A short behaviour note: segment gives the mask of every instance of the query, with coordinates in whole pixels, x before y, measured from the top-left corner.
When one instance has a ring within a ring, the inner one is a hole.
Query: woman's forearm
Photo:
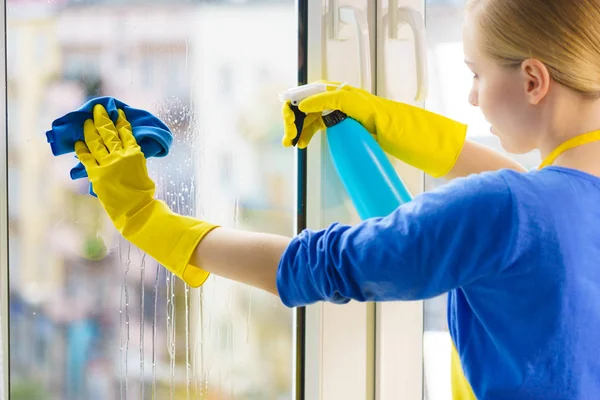
[[[211,273],[265,290],[273,294],[278,295],[276,280],[277,271],[281,258],[291,239],[287,237],[270,234],[250,232],[225,228],[216,228],[208,234],[198,245],[190,261],[190,265],[196,265]],[[508,168],[520,171],[526,171],[526,169],[510,158],[486,146],[467,140],[454,167],[445,178],[451,179],[477,173]]]
[[[225,228],[216,228],[207,234],[205,238],[201,241],[193,255],[190,264],[200,266],[205,270],[211,273],[265,290],[273,294],[278,295],[276,283],[276,275],[281,257],[291,239],[286,237],[271,234],[257,233]]]
[[[509,157],[487,146],[468,140],[465,143],[457,161],[453,168],[444,178],[451,179],[467,176],[472,174],[503,169],[512,169],[523,172],[527,171],[524,167]]]

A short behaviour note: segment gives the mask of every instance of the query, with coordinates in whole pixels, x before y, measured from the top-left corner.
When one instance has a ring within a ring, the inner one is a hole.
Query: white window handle
[[[339,33],[341,28],[339,22],[355,26],[358,44],[357,48],[359,65],[359,82],[360,88],[370,92],[372,91],[371,58],[369,30],[366,14],[358,8],[350,6],[344,6],[338,7],[336,0],[330,0],[330,10],[329,14],[330,22],[330,39],[335,40],[341,40]]]
[[[417,88],[415,97],[415,101],[422,101],[426,99],[428,92],[427,60],[425,27],[422,15],[419,11],[408,7],[403,7],[397,8],[398,0],[389,0],[389,7],[387,15],[383,17],[387,22],[388,30],[390,39],[395,40],[399,39],[398,35],[398,31],[399,24],[404,23],[409,25],[413,33],[415,54],[417,77]]]

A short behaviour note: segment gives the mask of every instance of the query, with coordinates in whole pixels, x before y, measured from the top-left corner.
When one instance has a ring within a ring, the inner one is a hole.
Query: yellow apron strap
[[[451,355],[451,380],[452,400],[476,400],[476,398],[469,383],[464,375],[459,356],[453,341],[451,340],[452,344]]]
[[[540,164],[539,169],[553,164],[553,163],[561,154],[570,149],[576,147],[589,143],[597,141],[600,141],[600,131],[593,131],[572,138],[563,143],[550,153],[542,163]]]

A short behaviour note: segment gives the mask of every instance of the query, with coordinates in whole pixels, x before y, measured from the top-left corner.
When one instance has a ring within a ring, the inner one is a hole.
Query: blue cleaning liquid
[[[328,129],[326,135],[333,164],[361,219],[387,216],[399,206],[412,200],[412,196],[396,172],[383,150],[367,130],[357,121],[338,111],[322,117]]]

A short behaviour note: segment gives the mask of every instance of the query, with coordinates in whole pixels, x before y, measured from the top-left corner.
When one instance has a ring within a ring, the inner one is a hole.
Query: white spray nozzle
[[[301,101],[310,96],[320,93],[326,92],[328,87],[338,87],[338,85],[331,84],[325,83],[312,83],[289,89],[285,92],[280,95],[280,101],[283,102],[290,101],[291,105],[297,106]]]

